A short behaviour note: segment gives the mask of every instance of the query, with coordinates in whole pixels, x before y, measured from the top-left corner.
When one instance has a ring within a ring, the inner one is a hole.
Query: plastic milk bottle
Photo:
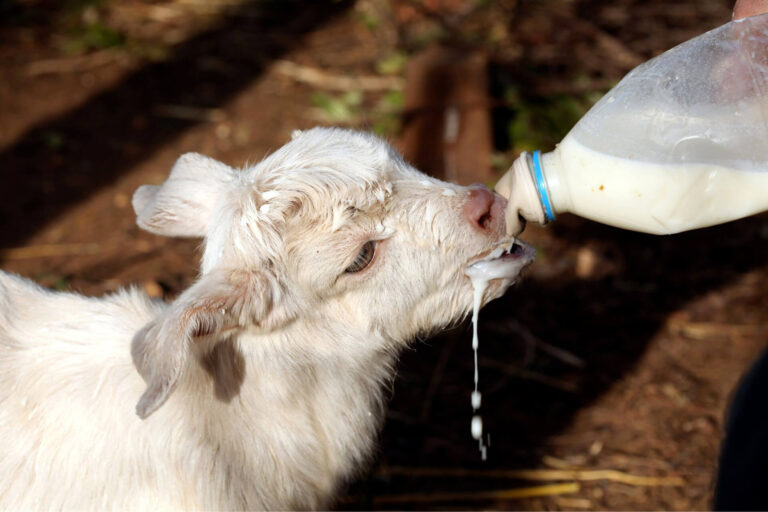
[[[768,209],[768,13],[731,22],[680,45],[637,67],[604,96],[574,127],[552,153],[523,153],[497,184],[496,191],[509,199],[506,215],[508,233],[515,236],[523,229],[522,219],[544,223],[554,220],[557,213],[570,212],[602,223],[654,234],[669,234],[726,222]]]

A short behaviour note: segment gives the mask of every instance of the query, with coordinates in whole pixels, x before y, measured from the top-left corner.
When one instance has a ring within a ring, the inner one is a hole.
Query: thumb
[[[739,19],[764,13],[768,13],[768,0],[737,0],[733,10],[733,19]]]

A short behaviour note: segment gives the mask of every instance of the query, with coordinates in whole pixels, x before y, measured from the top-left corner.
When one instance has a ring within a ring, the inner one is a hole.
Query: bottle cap
[[[546,218],[547,223],[553,221],[555,218],[548,192],[541,164],[541,154],[540,150],[534,150],[532,159],[534,176],[536,181],[536,185]]]

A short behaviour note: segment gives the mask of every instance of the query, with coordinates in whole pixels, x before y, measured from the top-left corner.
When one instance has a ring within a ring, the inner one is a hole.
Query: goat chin
[[[328,507],[339,486],[369,459],[382,415],[382,391],[392,376],[396,353],[411,338],[463,318],[473,305],[472,286],[463,272],[468,263],[489,252],[504,235],[503,200],[484,189],[462,187],[426,177],[405,163],[386,143],[371,135],[336,129],[316,129],[297,133],[287,145],[254,166],[238,170],[200,155],[188,154],[178,159],[164,184],[138,188],[133,200],[138,226],[163,236],[197,236],[205,239],[200,278],[169,305],[152,300],[133,288],[100,299],[47,291],[22,278],[0,272],[0,439],[0,509],[307,509]],[[501,295],[512,279],[490,287],[484,302]]]

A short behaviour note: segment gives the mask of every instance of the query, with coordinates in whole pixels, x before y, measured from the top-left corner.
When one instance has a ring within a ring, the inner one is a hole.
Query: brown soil
[[[524,281],[481,313],[481,382],[485,427],[492,436],[488,462],[482,462],[469,432],[472,363],[469,325],[418,344],[403,355],[378,453],[371,470],[351,485],[339,505],[346,509],[680,509],[708,509],[727,400],[740,376],[768,340],[768,217],[763,216],[668,238],[634,234],[566,216],[547,228],[530,227],[523,237],[536,246],[539,257]],[[138,230],[129,200],[137,185],[161,182],[180,153],[197,150],[236,166],[259,159],[288,139],[291,130],[317,125],[319,114],[309,99],[316,88],[287,77],[274,63],[283,59],[341,76],[375,74],[375,63],[417,40],[429,14],[437,11],[449,19],[466,1],[425,1],[428,11],[412,8],[420,2],[332,2],[228,2],[206,10],[194,2],[126,1],[93,8],[102,21],[142,44],[67,56],[60,50],[65,33],[57,3],[31,2],[15,7],[35,13],[30,19],[0,22],[0,170],[0,243],[3,268],[52,287],[96,295],[134,284],[157,296],[172,298],[196,277],[199,241],[161,239]],[[514,81],[531,99],[555,93],[576,94],[613,83],[633,66],[673,45],[730,19],[730,1],[536,1],[500,2],[490,24],[482,15],[466,17],[456,31],[497,30],[497,43],[483,45],[501,81]],[[605,469],[663,480],[621,482],[611,478],[575,481],[572,473],[534,482],[520,474],[489,473],[490,469]],[[521,499],[486,492],[571,482],[568,493]],[[381,93],[371,93],[352,125],[373,125],[371,110]],[[380,17],[378,25],[363,22],[372,12]]]

